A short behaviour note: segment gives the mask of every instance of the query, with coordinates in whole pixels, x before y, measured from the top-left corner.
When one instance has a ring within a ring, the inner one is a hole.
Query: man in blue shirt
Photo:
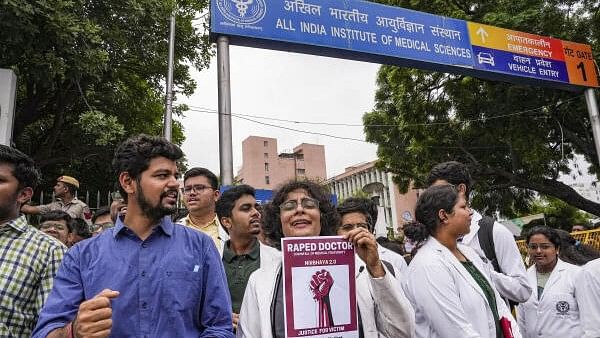
[[[69,250],[58,273],[51,293],[41,312],[33,337],[161,337],[233,337],[230,298],[226,279],[218,251],[208,236],[192,229],[172,223],[168,215],[175,211],[179,188],[176,161],[184,155],[178,147],[162,138],[142,135],[128,139],[117,148],[113,162],[113,168],[118,176],[120,192],[127,202],[127,215],[117,220],[116,226],[89,240],[83,241]]]

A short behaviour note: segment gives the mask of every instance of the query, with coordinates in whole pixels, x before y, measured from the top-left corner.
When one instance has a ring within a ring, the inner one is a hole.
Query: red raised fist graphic
[[[315,272],[312,277],[310,283],[310,289],[313,294],[313,298],[317,301],[318,309],[318,327],[329,327],[334,325],[332,315],[329,294],[334,281],[330,273],[326,270],[323,269]]]

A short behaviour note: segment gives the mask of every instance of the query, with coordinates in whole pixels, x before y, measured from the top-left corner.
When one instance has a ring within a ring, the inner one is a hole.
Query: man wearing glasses
[[[40,220],[40,230],[50,236],[54,237],[63,244],[68,246],[69,242],[70,229],[69,226],[72,219],[70,215],[63,211],[59,210],[54,210],[42,214]]]
[[[114,223],[111,217],[111,213],[109,207],[104,206],[99,208],[94,214],[92,218],[92,232],[94,236],[99,234],[105,230],[109,228],[114,227]]]
[[[188,211],[188,215],[177,222],[192,228],[205,233],[211,237],[220,253],[222,254],[225,241],[229,240],[229,236],[220,223],[215,210],[216,201],[219,199],[220,194],[218,180],[217,176],[208,169],[199,167],[195,167],[187,171],[184,175],[184,186],[182,189],[184,203]]]

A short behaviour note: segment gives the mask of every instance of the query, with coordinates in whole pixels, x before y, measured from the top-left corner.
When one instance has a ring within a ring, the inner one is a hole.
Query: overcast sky
[[[278,138],[278,151],[289,150],[301,143],[324,144],[328,177],[342,173],[346,167],[362,162],[374,160],[376,156],[376,145],[364,142],[340,139],[319,135],[314,135],[268,126],[263,123],[301,130],[361,140],[365,138],[362,126],[342,126],[314,125],[279,121],[274,119],[299,121],[356,124],[361,125],[364,112],[371,111],[374,105],[375,82],[378,64],[275,51],[234,46],[230,46],[231,87],[232,95],[232,114],[260,116],[265,118],[248,117],[260,124],[232,116],[234,176],[242,164],[241,142],[250,135]],[[188,98],[179,97],[178,101],[190,105],[192,109],[198,108],[203,111],[190,110],[182,120],[185,130],[186,140],[183,145],[190,166],[203,166],[219,174],[218,122],[216,112],[218,105],[216,56],[208,69],[193,74],[198,84],[195,94]]]

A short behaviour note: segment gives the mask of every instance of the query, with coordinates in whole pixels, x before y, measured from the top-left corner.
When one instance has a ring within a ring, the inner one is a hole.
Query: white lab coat
[[[382,337],[395,338],[414,337],[414,312],[399,283],[388,271],[383,278],[371,278],[362,261],[356,255],[356,279],[357,303],[360,310],[364,334],[364,338],[373,338]],[[271,258],[277,263],[262,267],[251,275],[245,293],[240,313],[240,320],[237,331],[237,338],[272,338],[272,332],[271,313],[274,296],[276,277],[281,267],[281,253]]]
[[[576,300],[576,283],[579,283],[580,267],[564,262],[559,259],[546,284],[540,300],[538,300],[537,281],[535,264],[527,270],[528,281],[534,288],[532,295],[527,302],[519,304],[517,311],[518,323],[524,338],[580,338],[582,334],[578,304]]]
[[[425,244],[420,248],[408,267],[406,281],[403,283],[406,295],[414,306],[416,318],[416,331],[417,337],[430,338],[496,338],[496,326],[490,306],[481,288],[459,260],[444,246],[433,237],[429,237]],[[458,243],[458,248],[466,258],[472,262],[488,281],[494,290],[499,317],[505,317],[510,320],[515,338],[521,337],[517,325],[508,308],[490,282],[489,268],[471,248]]]
[[[596,338],[600,337],[600,258],[589,262],[582,267],[582,271],[580,277],[580,281],[576,288],[576,297],[580,312],[580,316],[583,333],[583,338]]]
[[[380,245],[378,245],[378,251],[380,259],[387,262],[391,264],[394,269],[394,273],[396,278],[400,281],[405,277],[406,271],[408,267],[406,261],[403,256],[400,255],[395,252]]]
[[[495,251],[498,263],[503,273],[496,272],[490,264],[490,272],[492,281],[497,291],[501,294],[503,298],[508,298],[516,302],[526,302],[530,297],[532,292],[532,288],[527,281],[526,273],[526,269],[512,233],[501,223],[495,222],[492,233]],[[480,228],[479,222],[483,216],[473,209],[473,211],[470,228],[470,232],[464,236],[461,243],[470,247],[475,250],[480,257],[486,257],[479,243],[478,232]]]

